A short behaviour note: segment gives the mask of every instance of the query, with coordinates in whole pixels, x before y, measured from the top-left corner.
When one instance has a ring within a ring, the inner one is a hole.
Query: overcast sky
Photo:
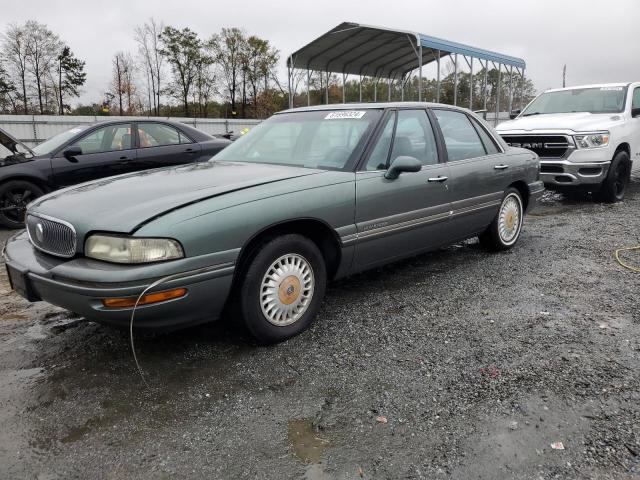
[[[225,27],[238,27],[269,40],[282,54],[282,66],[287,55],[343,21],[349,21],[415,31],[523,58],[527,64],[527,72],[539,90],[562,85],[562,65],[567,64],[567,84],[572,85],[601,82],[640,81],[640,42],[638,38],[640,15],[640,0],[611,0],[604,2],[581,0],[384,0],[353,1],[345,0],[253,0],[229,1],[183,0],[170,2],[162,0],[2,0],[0,29],[10,22],[21,23],[31,18],[46,24],[61,37],[86,64],[87,80],[81,100],[86,103],[101,99],[109,81],[112,55],[119,50],[136,52],[133,28],[151,18],[180,28],[188,26],[205,38]]]

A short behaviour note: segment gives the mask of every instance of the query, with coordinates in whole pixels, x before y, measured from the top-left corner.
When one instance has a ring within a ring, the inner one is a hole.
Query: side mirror
[[[73,163],[77,163],[78,161],[76,157],[82,155],[82,151],[81,147],[77,146],[71,146],[64,150],[63,155],[67,160]]]
[[[391,180],[395,179],[399,177],[400,173],[407,172],[417,172],[421,170],[422,166],[421,162],[417,159],[413,157],[407,156],[399,156],[394,160],[385,174],[385,178]]]
[[[631,113],[631,115],[633,118],[638,117],[640,116],[640,107],[635,107],[637,108],[632,108]]]
[[[515,110],[512,110],[510,114],[510,119],[515,119],[521,112],[520,108]]]

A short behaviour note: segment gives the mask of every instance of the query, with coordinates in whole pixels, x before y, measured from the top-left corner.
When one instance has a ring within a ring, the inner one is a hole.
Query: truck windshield
[[[521,116],[526,116],[540,114],[569,113],[574,112],[607,113],[621,113],[624,109],[624,104],[627,90],[627,86],[613,86],[606,87],[581,88],[557,91],[544,93],[537,97],[523,112]]]
[[[350,165],[349,161],[362,149],[369,133],[382,114],[382,109],[359,109],[357,110],[329,110],[307,111],[278,114],[265,121],[227,147],[214,157],[214,160],[275,164],[333,170],[342,170]]]

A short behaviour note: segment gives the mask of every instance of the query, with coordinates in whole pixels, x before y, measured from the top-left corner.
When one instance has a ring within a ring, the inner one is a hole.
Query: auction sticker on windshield
[[[366,111],[334,111],[326,115],[324,119],[360,119],[365,115]]]

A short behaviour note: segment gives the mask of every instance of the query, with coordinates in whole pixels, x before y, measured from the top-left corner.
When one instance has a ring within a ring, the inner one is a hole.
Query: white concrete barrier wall
[[[210,134],[220,134],[232,131],[238,133],[245,128],[251,128],[260,123],[262,120],[242,119],[230,119],[159,117],[80,116],[30,115],[0,115],[0,128],[6,131],[29,146],[34,146],[60,133],[78,125],[85,125],[112,120],[131,120],[151,118],[156,119],[161,118],[181,122],[199,129]]]

